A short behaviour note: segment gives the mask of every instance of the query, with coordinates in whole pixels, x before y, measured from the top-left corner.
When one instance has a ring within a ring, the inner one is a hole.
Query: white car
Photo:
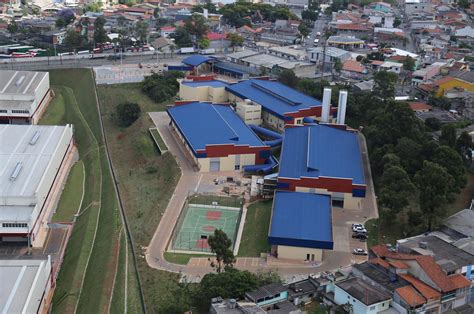
[[[317,36],[321,36],[321,32],[317,32],[316,35]]]
[[[358,232],[359,230],[364,229],[365,231],[365,228],[363,224],[359,223],[355,223],[350,227],[352,227],[352,231],[354,232]]]
[[[355,227],[357,228],[353,229],[353,232],[358,233],[365,233],[363,234],[367,233],[367,230],[365,228],[361,227]]]
[[[359,248],[355,248],[357,249],[353,249],[353,254],[356,255],[364,255],[364,256],[368,254],[366,250]]]
[[[316,47],[318,45],[319,41],[319,39],[317,38],[313,40],[315,41],[313,43]]]

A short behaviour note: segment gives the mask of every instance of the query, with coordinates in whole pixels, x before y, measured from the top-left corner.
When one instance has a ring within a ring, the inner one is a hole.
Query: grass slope
[[[65,255],[63,264],[60,271],[53,301],[53,312],[58,313],[82,312],[87,313],[107,312],[110,298],[112,293],[115,274],[118,243],[118,235],[121,225],[114,191],[104,149],[95,97],[94,82],[90,71],[84,69],[60,70],[50,72],[51,84],[56,95],[40,123],[45,124],[58,124],[73,123],[76,143],[85,173],[85,185],[84,197],[79,216],[76,221]]]
[[[132,233],[137,254],[143,251],[142,247],[146,247],[149,243],[173,192],[179,178],[179,169],[171,154],[160,155],[156,146],[149,132],[149,128],[154,126],[146,112],[165,110],[165,104],[156,104],[140,91],[139,84],[122,84],[120,85],[107,85],[98,87],[99,96],[103,121],[110,152],[116,173],[130,228]],[[160,308],[175,299],[174,291],[178,291],[177,275],[159,271],[149,268],[144,259],[137,258],[148,312],[160,312]],[[140,104],[142,115],[138,120],[128,128],[119,128],[115,122],[115,109],[118,104],[123,102],[134,102]],[[134,279],[129,276],[129,291]]]
[[[270,248],[267,242],[269,226],[271,217],[272,199],[255,203],[249,206],[247,211],[245,224],[239,249],[238,256],[247,257],[259,257],[260,253],[264,253],[268,252]]]
[[[58,206],[55,213],[52,218],[52,222],[72,222],[75,214],[76,214],[80,206],[84,191],[83,187],[84,185],[84,175],[85,171],[84,166],[82,161],[79,161],[73,165],[70,172],[59,202]]]

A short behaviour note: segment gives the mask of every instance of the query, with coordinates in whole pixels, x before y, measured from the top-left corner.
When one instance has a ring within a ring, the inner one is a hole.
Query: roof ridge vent
[[[35,145],[38,140],[40,136],[40,131],[35,131],[35,132],[29,143],[31,145]]]
[[[21,75],[15,83],[16,88],[17,87],[21,85],[25,79],[25,77],[27,76],[23,75],[22,76]]]
[[[10,177],[10,181],[12,181],[16,180],[16,179],[20,173],[22,169],[22,162],[17,162],[17,163]]]

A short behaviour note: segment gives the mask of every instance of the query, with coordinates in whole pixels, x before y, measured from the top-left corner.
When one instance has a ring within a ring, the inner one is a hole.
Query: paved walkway
[[[364,222],[369,219],[377,216],[377,209],[373,191],[373,186],[370,175],[366,145],[362,135],[360,141],[363,157],[364,169],[367,185],[367,196],[363,201],[360,209],[353,210],[334,208],[333,215],[335,242],[335,251],[324,251],[323,263],[299,262],[287,262],[270,257],[266,259],[262,258],[237,258],[235,268],[252,271],[272,270],[277,272],[284,278],[293,278],[297,276],[307,276],[308,274],[332,270],[366,260],[365,256],[355,256],[351,254],[352,249],[357,247],[366,248],[366,244],[351,238],[350,225],[355,222]],[[202,276],[211,271],[209,258],[191,258],[187,265],[177,265],[165,261],[164,254],[170,241],[172,233],[186,199],[190,193],[195,192],[203,177],[194,168],[175,134],[169,126],[169,118],[165,112],[152,112],[150,115],[170,151],[174,155],[181,170],[181,176],[174,193],[146,251],[146,259],[149,266],[161,270],[181,273],[186,281],[199,281]]]

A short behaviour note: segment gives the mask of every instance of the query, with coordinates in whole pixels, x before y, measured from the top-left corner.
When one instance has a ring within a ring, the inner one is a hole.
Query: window
[[[235,170],[240,170],[240,165],[235,165]]]
[[[23,114],[29,114],[29,110],[12,110],[12,113]]]
[[[2,227],[5,228],[27,228],[27,223],[2,223]]]
[[[0,113],[7,113],[8,111],[9,110],[2,109],[1,108]]]
[[[371,306],[370,309],[370,311],[373,311],[375,308],[375,306]]]

